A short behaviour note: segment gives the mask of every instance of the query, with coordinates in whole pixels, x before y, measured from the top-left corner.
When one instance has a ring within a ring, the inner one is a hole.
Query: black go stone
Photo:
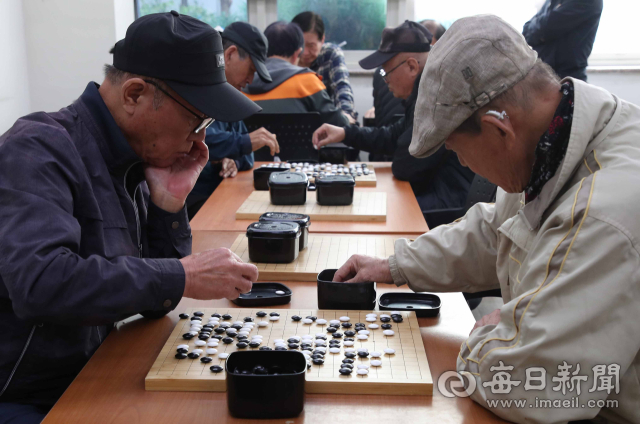
[[[268,370],[263,366],[259,365],[257,365],[252,369],[252,373],[258,375],[264,375],[268,374]]]
[[[392,318],[392,319],[395,323],[399,323],[403,322],[403,317],[398,315],[394,315]]]
[[[354,362],[354,360],[349,358],[346,358],[342,360],[343,363],[348,364],[353,364]]]
[[[199,354],[192,352],[186,355],[191,359],[195,359],[199,357]]]
[[[327,332],[332,333],[334,333],[339,330],[338,329],[334,327],[328,327],[327,330]]]
[[[348,375],[352,373],[352,369],[346,368],[342,368],[339,370],[340,374],[344,375]]]
[[[271,347],[267,346],[262,346],[258,349],[261,351],[271,351],[272,349]]]
[[[369,356],[369,353],[365,351],[360,351],[357,353],[359,357],[365,358]]]
[[[299,347],[300,346],[296,343],[289,343],[288,345],[289,349],[298,349]]]
[[[276,312],[272,312],[268,315],[273,316],[280,316],[280,314]]]
[[[243,326],[239,324],[235,324],[230,327],[233,328],[237,330],[239,330],[243,328]]]
[[[258,348],[260,345],[260,343],[256,342],[250,342],[249,345],[249,347],[254,348]]]
[[[224,320],[228,320],[232,319],[232,316],[228,314],[223,314],[221,318]]]
[[[355,358],[356,356],[357,355],[353,352],[346,352],[345,355],[346,358]]]
[[[204,313],[199,311],[197,311],[192,314],[197,317],[201,317],[204,316]]]
[[[226,332],[226,329],[221,327],[217,327],[219,328],[215,328],[213,331],[218,334],[222,334]]]
[[[182,352],[180,352],[175,355],[176,360],[177,359],[183,359],[187,358],[187,354]]]
[[[342,363],[341,366],[342,368],[346,368],[353,369],[353,364],[347,363]]]
[[[202,318],[201,317],[197,317],[195,316],[191,318],[192,323],[194,321],[196,321],[201,322],[202,320]]]
[[[358,327],[364,327],[367,326],[363,323],[356,323],[355,326]]]
[[[315,322],[317,319],[317,317],[315,316],[308,316],[305,318],[310,319]]]
[[[333,337],[336,338],[342,338],[342,333],[336,332],[334,334],[333,332]]]
[[[345,322],[341,324],[342,328],[351,328],[352,326],[353,325],[349,322]]]
[[[234,342],[234,339],[230,337],[226,337],[222,339],[222,342],[226,344],[230,344]]]
[[[351,337],[347,337],[342,340],[346,341],[355,341],[355,339]]]
[[[391,318],[389,317],[380,317],[380,321],[384,323],[386,323],[391,321]]]
[[[310,369],[312,364],[310,363],[312,362],[307,362],[307,368]]]
[[[213,335],[212,338],[219,340],[220,340],[224,337],[219,334],[215,334],[217,335]]]
[[[262,311],[258,311],[256,314],[256,316],[260,317],[264,317],[268,314],[266,312]]]
[[[301,316],[295,315],[291,317],[292,320],[296,322],[301,320],[303,318],[299,317]]]
[[[275,347],[275,349],[273,350],[278,351],[287,351],[287,348],[283,347]]]
[[[314,350],[312,353],[315,355],[320,355],[324,356],[326,352],[325,352],[321,350]]]
[[[329,327],[338,329],[339,327],[340,329],[340,324],[330,324],[330,326]]]
[[[217,313],[215,313],[210,316],[213,317],[221,318],[221,315]]]
[[[289,343],[297,343],[298,341],[298,339],[296,338],[290,338],[286,341]]]
[[[208,329],[213,330],[214,328],[214,326],[212,325],[206,324],[208,325],[204,325],[202,328],[203,330]]]
[[[340,340],[332,339],[329,343],[330,347],[332,345],[340,345]],[[340,333],[336,333],[334,334],[338,334]]]
[[[210,334],[202,334],[198,336],[198,339],[205,341],[209,339],[210,338]]]
[[[383,324],[381,326],[382,329],[391,329],[392,327],[392,325],[387,323]]]
[[[243,349],[247,347],[248,345],[248,343],[244,342],[239,342],[235,345],[240,349]]]
[[[313,364],[318,365],[322,365],[324,364],[324,360],[319,358],[317,358],[312,360]]]
[[[183,313],[182,312],[179,316],[180,319],[185,319],[189,318],[189,314]]]
[[[248,340],[248,337],[246,336],[238,336],[235,338],[239,341],[244,341]]]
[[[254,322],[254,319],[251,317],[245,317],[244,320],[244,322]]]
[[[184,354],[188,353],[188,349],[180,348],[176,350],[178,351],[176,352]]]
[[[223,371],[223,369],[222,367],[218,365],[213,365],[215,366],[211,366],[210,369],[213,373],[219,373]]]
[[[213,362],[211,361],[214,360],[210,357],[204,357],[200,358],[200,360],[201,362],[206,364],[207,363]]]
[[[188,333],[186,333],[182,335],[183,339],[188,340],[192,339],[194,336],[195,335]]]
[[[344,335],[350,337],[352,337],[356,335],[356,332],[352,330],[348,330],[344,332]]]
[[[301,350],[307,351],[311,351],[313,350],[312,347],[308,346],[306,347],[302,347]]]
[[[325,340],[327,339],[326,336],[316,336],[316,339]]]

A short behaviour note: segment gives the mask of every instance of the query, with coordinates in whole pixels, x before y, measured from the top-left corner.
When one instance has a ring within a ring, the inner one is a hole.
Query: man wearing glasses
[[[183,296],[200,299],[234,298],[249,290],[258,277],[257,267],[244,263],[228,249],[215,249],[191,256],[191,232],[184,203],[208,159],[208,150],[204,143],[205,131],[214,119],[238,122],[261,109],[226,82],[221,37],[209,25],[174,11],[142,17],[131,24],[124,39],[115,44],[113,66],[106,65],[106,77],[101,86],[91,81],[75,103],[54,113],[39,112],[21,118],[0,139],[0,330],[5,340],[0,346],[0,422],[39,422],[108,335],[115,322],[139,313],[147,317],[161,317],[175,308]]]
[[[380,72],[393,95],[404,100],[405,116],[395,123],[387,126],[377,128],[352,126],[343,128],[325,124],[314,133],[312,141],[317,148],[334,143],[342,142],[357,149],[381,155],[393,156],[392,172],[396,178],[410,182],[422,211],[460,207],[464,205],[474,174],[459,163],[456,154],[443,148],[431,157],[424,159],[417,159],[410,155],[408,149],[411,142],[415,105],[422,72],[431,48],[432,34],[422,25],[410,21],[406,21],[397,28],[388,28],[383,31],[381,43],[377,51],[358,62],[363,69],[381,68]]]

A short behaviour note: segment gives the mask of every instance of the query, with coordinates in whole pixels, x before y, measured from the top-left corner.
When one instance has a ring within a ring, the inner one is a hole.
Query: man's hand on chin
[[[177,213],[183,208],[187,196],[193,188],[201,172],[208,161],[209,155],[208,149],[204,141],[194,142],[190,152],[178,158],[171,166],[165,167],[156,167],[145,163],[145,174],[147,183],[149,187],[151,200],[155,205],[164,210],[171,213]]]

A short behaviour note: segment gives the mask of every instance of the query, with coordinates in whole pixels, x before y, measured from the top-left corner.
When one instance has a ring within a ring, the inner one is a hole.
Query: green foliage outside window
[[[207,23],[213,27],[219,26],[224,27],[233,22],[240,21],[247,21],[248,17],[247,12],[247,0],[151,0],[136,0],[136,9],[138,17],[154,13],[168,12],[174,9],[180,13],[188,15]]]

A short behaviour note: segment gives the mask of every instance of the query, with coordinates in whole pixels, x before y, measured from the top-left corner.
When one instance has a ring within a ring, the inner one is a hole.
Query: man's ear
[[[140,107],[143,96],[154,96],[151,92],[151,86],[142,79],[140,78],[133,78],[125,81],[122,86],[121,93],[121,100],[123,108],[128,114],[133,115],[137,107]]]
[[[480,119],[480,123],[483,133],[490,135],[495,138],[499,138],[503,140],[505,148],[511,150],[515,148],[516,137],[514,128],[507,114],[506,113],[503,119],[497,118],[496,116],[483,114]]]
[[[227,65],[230,61],[231,56],[238,51],[237,47],[234,45],[230,45],[224,52],[225,65],[226,63]]]
[[[412,75],[416,75],[420,73],[420,65],[417,59],[410,57],[407,61],[407,65],[411,74]]]
[[[325,39],[326,35],[325,33],[320,41],[323,45],[325,43]]]
[[[292,55],[291,59],[291,63],[295,65],[298,65],[299,63],[300,56],[303,50],[303,48],[301,47]]]

